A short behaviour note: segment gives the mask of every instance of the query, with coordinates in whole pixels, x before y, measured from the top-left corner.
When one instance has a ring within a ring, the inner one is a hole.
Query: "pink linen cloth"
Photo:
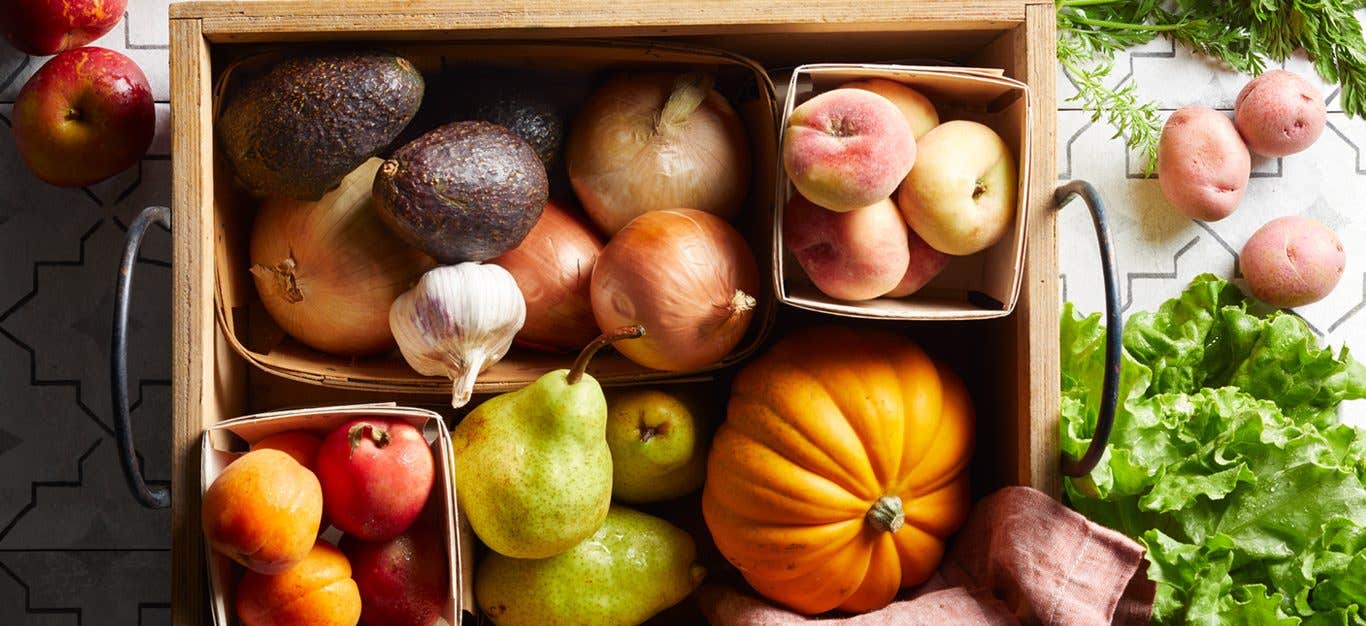
[[[709,621],[716,626],[866,626],[943,625],[988,626],[1041,623],[1049,626],[1140,625],[1149,622],[1155,588],[1145,575],[1144,548],[1122,534],[1092,522],[1042,493],[1026,487],[1007,487],[978,502],[961,531],[955,535],[937,574],[905,597],[880,610],[854,616],[807,617],[777,607],[728,587],[707,585],[698,591],[698,600]]]

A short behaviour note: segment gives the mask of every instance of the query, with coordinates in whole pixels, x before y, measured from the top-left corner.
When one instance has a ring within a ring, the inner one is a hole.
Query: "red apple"
[[[143,72],[130,58],[111,50],[95,47],[82,47],[59,54],[43,65],[22,88],[14,105],[12,126],[18,151],[25,162],[38,178],[57,186],[78,187],[98,182],[134,165],[145,153],[152,139],[155,126],[155,112],[150,88]]]
[[[427,443],[419,429],[405,422],[372,418],[348,421],[328,435],[319,450],[317,462],[317,475],[322,487],[325,514],[331,524],[345,533],[367,541],[380,541],[390,539],[407,530],[422,511],[434,483],[434,461]]]
[[[0,33],[16,48],[30,55],[45,56],[83,46],[110,31],[122,19],[128,0],[5,0],[0,8]]]
[[[450,593],[449,572],[445,547],[433,524],[425,521],[416,524],[406,532],[386,541],[366,542],[347,534],[338,544],[351,563],[354,578],[360,590],[362,608],[361,623],[373,626],[430,626],[438,621]]]

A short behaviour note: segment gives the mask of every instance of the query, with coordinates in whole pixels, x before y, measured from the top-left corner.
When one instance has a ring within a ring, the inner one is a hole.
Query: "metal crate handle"
[[[143,209],[129,226],[118,274],[114,308],[114,320],[111,344],[111,387],[116,436],[122,468],[128,486],[139,503],[148,508],[161,509],[170,507],[170,489],[163,485],[148,485],[144,478],[140,464],[137,458],[131,423],[127,383],[127,329],[132,280],[140,247],[148,229],[154,223],[170,229],[171,213],[168,207],[154,206]]]
[[[1074,180],[1057,187],[1054,196],[1056,209],[1061,209],[1074,197],[1080,197],[1089,209],[1098,241],[1105,292],[1106,358],[1100,406],[1095,430],[1088,448],[1080,460],[1064,458],[1062,471],[1068,477],[1081,477],[1090,474],[1100,460],[1108,444],[1117,407],[1122,353],[1122,325],[1116,261],[1103,202],[1097,190],[1089,182]]]

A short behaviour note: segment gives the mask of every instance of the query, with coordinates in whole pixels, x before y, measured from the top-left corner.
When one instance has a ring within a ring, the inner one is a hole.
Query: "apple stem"
[[[980,180],[976,180],[973,192],[972,197],[975,201],[977,199],[987,191],[985,184]]]
[[[391,442],[387,430],[379,428],[373,424],[367,423],[362,423],[354,426],[348,431],[348,438],[350,445],[349,457],[353,454],[360,444],[367,431],[377,448],[384,448]]]
[[[589,362],[600,349],[618,340],[638,338],[645,335],[645,328],[641,325],[637,325],[621,327],[609,333],[601,335],[588,344],[580,353],[573,363],[569,372],[565,378],[570,385],[577,384],[584,374]]]

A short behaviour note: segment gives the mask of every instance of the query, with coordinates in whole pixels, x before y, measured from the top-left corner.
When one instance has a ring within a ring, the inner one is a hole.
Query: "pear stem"
[[[573,363],[566,379],[569,384],[577,384],[584,374],[588,363],[600,349],[618,340],[639,338],[645,335],[645,329],[642,325],[638,325],[620,327],[609,333],[601,335],[588,344],[580,353]]]

